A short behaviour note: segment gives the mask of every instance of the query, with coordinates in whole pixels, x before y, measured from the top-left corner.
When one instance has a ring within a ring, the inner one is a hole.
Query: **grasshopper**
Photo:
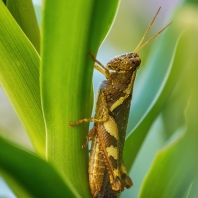
[[[89,183],[92,195],[95,197],[100,193],[102,197],[116,197],[116,194],[123,191],[125,187],[130,188],[133,184],[131,179],[127,173],[123,160],[123,153],[126,131],[132,96],[133,87],[137,71],[141,63],[141,59],[137,53],[146,45],[170,25],[170,23],[143,44],[142,43],[156,18],[161,8],[160,7],[154,17],[139,43],[133,52],[117,56],[109,61],[105,68],[90,52],[89,54],[95,63],[94,68],[103,74],[106,78],[101,84],[98,91],[98,96],[96,104],[96,112],[94,117],[79,120],[75,123],[70,122],[70,126],[78,125],[84,122],[94,122],[93,128],[88,132],[86,145],[90,139],[92,142],[90,154],[89,167],[88,171],[89,173]]]

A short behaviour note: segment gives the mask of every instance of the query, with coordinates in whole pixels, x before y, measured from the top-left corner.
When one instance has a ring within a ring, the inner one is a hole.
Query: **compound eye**
[[[134,64],[135,64],[134,58],[130,58],[130,62]]]

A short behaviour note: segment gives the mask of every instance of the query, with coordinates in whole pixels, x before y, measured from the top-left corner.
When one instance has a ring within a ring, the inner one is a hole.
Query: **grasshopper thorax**
[[[106,67],[108,68],[106,69],[117,71],[119,72],[132,70],[133,71],[137,70],[139,68],[141,61],[141,60],[138,54],[136,53],[129,53],[125,54],[118,56],[115,57],[108,62]]]

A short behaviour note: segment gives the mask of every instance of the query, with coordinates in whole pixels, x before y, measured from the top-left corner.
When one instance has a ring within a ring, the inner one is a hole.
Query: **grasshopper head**
[[[141,63],[141,60],[138,54],[136,53],[126,53],[128,54],[124,54],[116,57],[112,59],[108,62],[106,68],[107,66],[107,69],[118,71],[124,71],[133,70],[133,71],[138,69]]]

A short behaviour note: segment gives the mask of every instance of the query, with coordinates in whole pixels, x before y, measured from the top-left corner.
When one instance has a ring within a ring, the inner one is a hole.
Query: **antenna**
[[[148,40],[143,44],[142,43],[144,40],[149,31],[155,20],[161,8],[161,5],[158,10],[150,24],[144,34],[141,40],[137,46],[134,51],[134,53],[136,53],[142,49],[144,47],[151,41],[156,37],[168,27],[172,22],[171,22],[162,29],[156,34]]]

